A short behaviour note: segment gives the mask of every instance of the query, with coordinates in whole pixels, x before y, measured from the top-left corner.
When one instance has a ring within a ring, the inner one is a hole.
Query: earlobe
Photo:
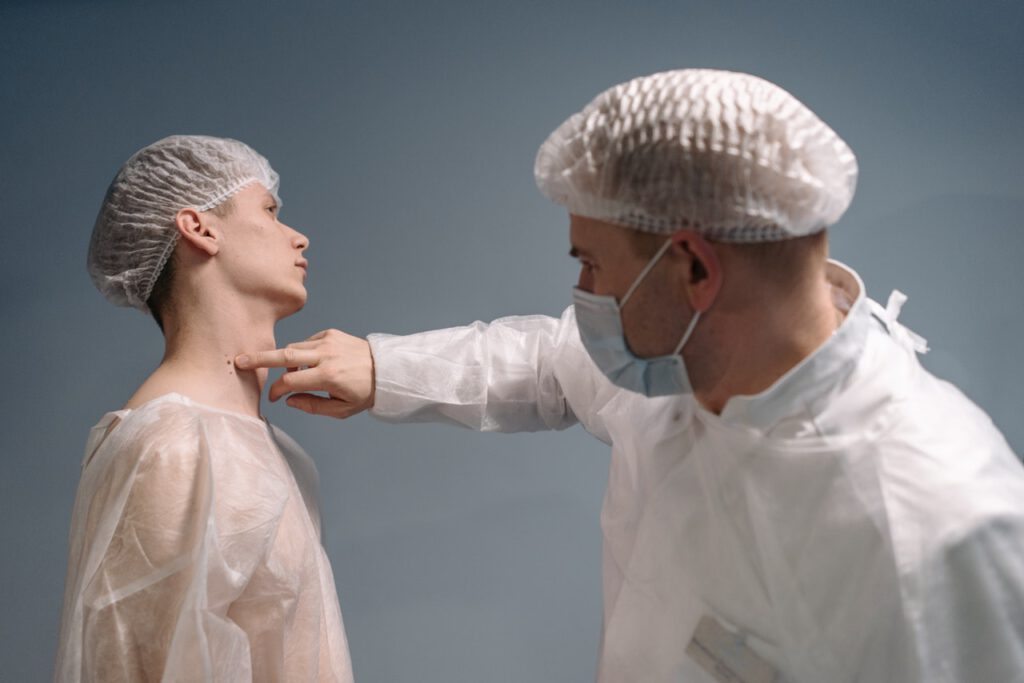
[[[176,227],[181,238],[201,251],[211,256],[219,252],[219,233],[209,215],[190,207],[182,209],[177,213],[175,220]]]

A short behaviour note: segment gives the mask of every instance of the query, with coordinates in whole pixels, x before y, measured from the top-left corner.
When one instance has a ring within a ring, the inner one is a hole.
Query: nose
[[[589,269],[581,265],[577,285],[579,289],[588,292],[593,292],[593,276]]]
[[[293,234],[291,238],[291,242],[293,247],[301,252],[307,250],[310,244],[310,240],[302,233],[290,227],[289,228]]]

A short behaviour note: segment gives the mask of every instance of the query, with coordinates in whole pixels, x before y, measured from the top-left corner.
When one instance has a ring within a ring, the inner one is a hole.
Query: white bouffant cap
[[[816,233],[839,220],[853,197],[857,175],[856,158],[844,141],[809,109],[783,89],[760,78],[741,73],[688,68],[641,77],[608,89],[557,128],[540,147],[535,164],[535,180],[544,194],[573,213],[651,233],[669,234],[680,229],[692,229],[712,240],[736,242],[772,241]]]
[[[178,236],[174,220],[182,207],[207,211],[223,203],[245,186],[255,182],[262,184],[278,200],[279,176],[262,156],[245,144],[233,139],[188,135],[177,135],[164,138],[136,152],[122,167],[109,187],[94,226],[89,248],[87,267],[93,282],[106,299],[115,304],[149,311],[146,304],[157,278],[173,252]]]

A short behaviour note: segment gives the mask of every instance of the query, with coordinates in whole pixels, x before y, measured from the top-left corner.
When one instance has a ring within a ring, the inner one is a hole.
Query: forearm
[[[580,352],[573,319],[569,311],[560,319],[543,316],[503,318],[488,324],[480,323],[405,336],[371,335],[369,339],[376,369],[376,394],[372,414],[382,420],[400,422],[444,422],[484,431],[533,431],[564,428],[576,423],[577,414],[567,397],[566,385],[588,369],[575,367],[569,357]]]

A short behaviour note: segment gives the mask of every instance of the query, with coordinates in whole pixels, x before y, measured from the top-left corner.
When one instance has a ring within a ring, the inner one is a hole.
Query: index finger
[[[286,348],[242,354],[235,357],[235,363],[238,368],[245,369],[280,367],[314,367],[319,363],[320,357],[318,351],[290,348]]]

